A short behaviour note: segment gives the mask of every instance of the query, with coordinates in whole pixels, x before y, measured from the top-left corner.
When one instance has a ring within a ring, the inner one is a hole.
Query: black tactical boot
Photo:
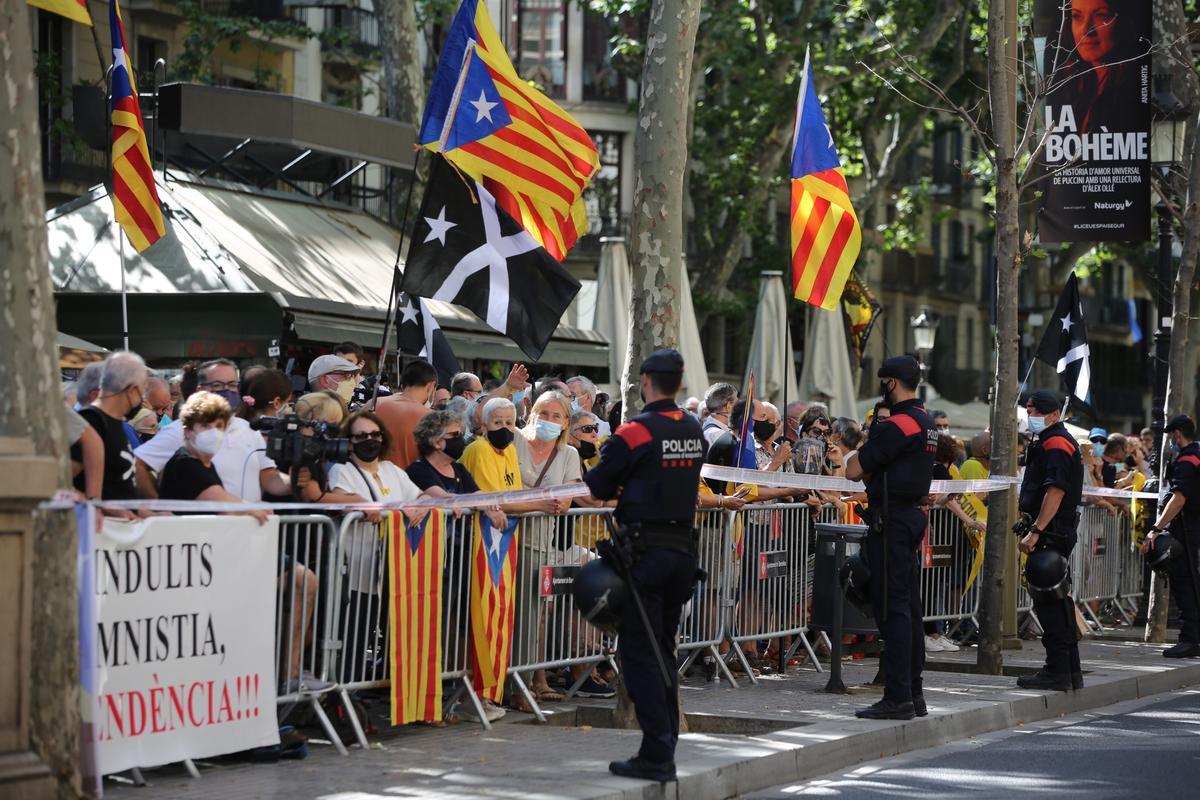
[[[673,761],[663,762],[652,762],[640,756],[636,756],[627,760],[610,762],[609,767],[610,772],[619,776],[652,781],[663,783],[676,780],[676,768]]]
[[[1040,671],[1034,674],[1018,677],[1017,684],[1020,688],[1040,690],[1067,691],[1072,690],[1072,676],[1068,673],[1051,673],[1044,671]],[[1079,677],[1082,683],[1082,676]]]
[[[916,715],[913,701],[899,702],[885,699],[879,701],[872,705],[854,712],[856,717],[864,719],[891,720],[912,720]]]

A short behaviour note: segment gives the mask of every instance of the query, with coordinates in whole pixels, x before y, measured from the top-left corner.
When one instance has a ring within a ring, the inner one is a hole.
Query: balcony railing
[[[337,6],[324,8],[324,31],[323,38],[327,46],[336,49],[348,49],[360,56],[372,57],[380,51],[380,34],[377,16],[373,11],[359,8]]]

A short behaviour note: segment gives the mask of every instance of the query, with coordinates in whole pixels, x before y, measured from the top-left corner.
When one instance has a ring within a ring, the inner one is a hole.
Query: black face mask
[[[140,411],[144,400],[144,395],[139,389],[139,398],[136,404],[134,405],[124,414],[124,418],[128,421],[132,421]]]
[[[447,456],[455,460],[459,459],[462,455],[466,446],[464,437],[460,435],[445,438],[443,451]]]
[[[379,458],[382,452],[383,444],[381,441],[367,439],[363,441],[356,442],[352,444],[352,450],[355,456],[365,462],[372,462]]]
[[[576,448],[583,459],[588,460],[592,459],[597,454],[597,448],[595,444],[589,441],[581,441]]]
[[[753,422],[753,436],[760,441],[767,441],[775,433],[775,425],[768,420],[757,420]]]
[[[890,391],[886,382],[880,381],[879,387],[882,400],[882,406],[891,408],[892,402],[889,398],[889,393]]]
[[[509,446],[514,441],[514,435],[512,430],[507,428],[502,428],[494,430],[489,430],[485,435],[492,446],[499,450],[503,450]]]

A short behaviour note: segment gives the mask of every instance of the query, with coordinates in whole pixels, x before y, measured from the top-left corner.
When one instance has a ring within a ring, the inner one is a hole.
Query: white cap
[[[313,361],[308,370],[308,382],[310,386],[314,385],[317,379],[323,375],[336,372],[343,373],[361,373],[361,367],[337,355],[328,354],[320,356]]]

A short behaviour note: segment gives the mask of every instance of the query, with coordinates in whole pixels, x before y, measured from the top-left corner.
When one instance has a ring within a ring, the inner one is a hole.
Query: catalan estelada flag
[[[164,235],[164,225],[146,141],[132,66],[126,51],[126,41],[118,0],[110,0],[109,10],[113,55],[113,68],[111,76],[112,164],[112,183],[111,192],[115,218],[138,253],[142,252]]]
[[[420,525],[408,526],[401,512],[390,512],[385,518],[388,552],[390,595],[388,619],[391,687],[391,723],[396,725],[419,721],[442,720],[442,585],[445,532],[444,512],[435,510],[427,515]]]
[[[93,25],[87,6],[86,0],[27,0],[27,4],[67,18],[89,26]]]
[[[516,572],[517,560],[518,519],[510,518],[506,528],[495,528],[484,514],[477,514],[472,549],[470,576],[470,661],[474,688],[480,696],[497,703],[501,701],[509,659],[518,593]]]
[[[755,379],[754,372],[750,371],[747,390],[745,394],[745,410],[738,436],[737,447],[736,466],[743,469],[758,469],[753,433],[754,383]]]
[[[555,103],[518,76],[492,24],[484,1],[463,0],[446,38],[424,112],[418,143],[444,156],[481,184],[496,198],[497,204],[524,227],[553,257],[561,261],[588,226],[581,195],[599,166],[598,152],[583,127]]]
[[[861,228],[850,199],[846,180],[814,86],[809,56],[807,52],[798,97],[791,172],[791,238],[794,297],[826,310],[836,310],[846,281],[855,263],[861,247]]]

